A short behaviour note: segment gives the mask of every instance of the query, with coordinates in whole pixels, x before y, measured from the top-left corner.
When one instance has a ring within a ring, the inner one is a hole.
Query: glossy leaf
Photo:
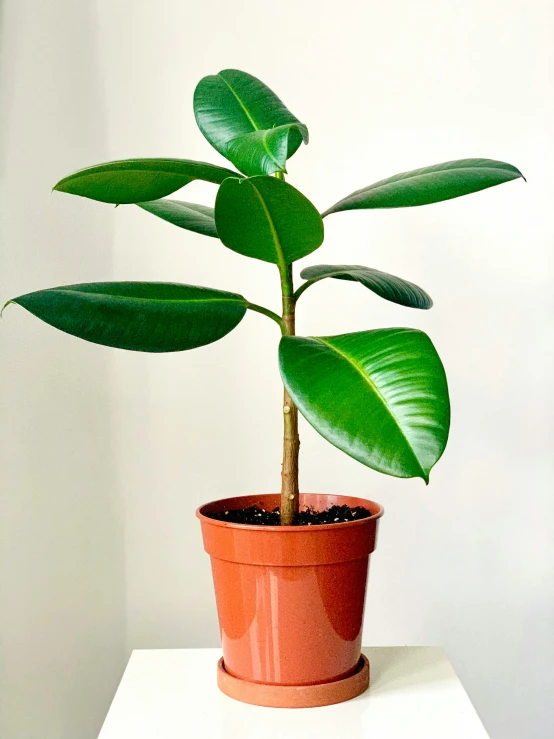
[[[53,189],[99,201],[115,204],[131,204],[155,200],[167,196],[193,181],[197,179],[219,184],[227,178],[240,175],[229,169],[202,162],[177,159],[131,159],[104,163],[80,170],[66,177],[56,184]]]
[[[307,128],[302,124],[295,125],[287,124],[275,128],[257,131],[232,139],[226,147],[226,156],[239,169],[247,175],[258,175],[269,174],[279,171],[286,172],[286,165],[289,140],[292,130],[299,130],[302,134],[304,142],[308,142]]]
[[[220,239],[229,248],[241,254],[283,266],[301,258],[318,248],[323,240],[323,222],[317,210],[305,196],[289,184],[273,177],[262,176],[242,180],[228,179],[220,187],[216,198],[215,215],[217,231]]]
[[[202,79],[197,85],[194,95],[194,110],[197,123],[202,133],[212,146],[246,175],[270,174],[277,171],[285,171],[286,159],[293,155],[303,141],[308,142],[308,129],[289,111],[278,97],[260,80],[240,70],[228,69]]]
[[[158,200],[137,203],[138,207],[160,218],[181,228],[212,237],[218,236],[215,224],[214,209],[207,206],[170,199],[160,199]]]
[[[334,445],[362,463],[380,472],[399,477],[421,477],[428,483],[430,470],[443,453],[448,437],[450,410],[446,377],[442,363],[431,341],[425,333],[412,329],[397,328],[370,331],[327,337],[282,337],[279,350],[280,368],[284,383],[301,413],[320,434]]]
[[[330,278],[353,281],[357,281],[376,294],[387,300],[404,306],[421,309],[428,309],[432,307],[432,301],[429,295],[420,287],[410,282],[395,276],[375,269],[357,265],[316,265],[303,269],[300,276],[308,282],[300,287],[300,292],[307,288],[308,283],[312,284],[326,278]]]
[[[487,159],[463,159],[444,163],[408,172],[401,173],[354,192],[328,209],[323,216],[336,212],[354,209],[391,208],[419,206],[455,198],[472,193],[509,181],[523,177],[522,173],[514,166],[503,162]]]
[[[170,352],[191,349],[211,343],[223,337],[239,324],[245,313],[248,304],[242,296],[232,293],[200,287],[171,283],[109,282],[72,285],[43,290],[18,297],[9,302],[17,303],[45,322],[65,332],[94,343],[124,349],[147,352]]]

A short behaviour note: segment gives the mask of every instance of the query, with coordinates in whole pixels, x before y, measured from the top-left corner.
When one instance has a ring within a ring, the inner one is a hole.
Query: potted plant
[[[271,90],[255,77],[234,69],[201,79],[194,93],[194,111],[201,133],[235,169],[183,159],[137,159],[111,162],[83,169],[61,180],[53,189],[117,205],[134,204],[173,225],[217,239],[234,252],[276,265],[282,289],[282,310],[278,312],[231,291],[173,283],[115,282],[69,285],[28,293],[12,300],[50,325],[91,342],[133,351],[168,352],[192,349],[218,341],[238,325],[249,309],[264,314],[280,328],[279,364],[284,386],[283,413],[284,437],[281,494],[227,498],[198,508],[205,548],[211,557],[223,649],[217,682],[226,693],[247,702],[277,706],[314,706],[347,700],[367,688],[370,668],[361,653],[361,631],[369,555],[374,549],[381,508],[377,503],[340,494],[300,494],[298,483],[298,413],[335,446],[374,470],[401,478],[420,477],[428,484],[430,471],[444,452],[449,430],[450,410],[446,377],[440,358],[427,334],[410,328],[376,329],[336,336],[300,337],[294,332],[297,302],[308,288],[326,278],[355,281],[382,298],[414,309],[429,309],[433,303],[425,290],[401,278],[365,266],[321,264],[305,268],[300,275],[304,282],[295,289],[292,265],[323,244],[325,217],[347,210],[419,206],[459,197],[523,176],[513,165],[487,159],[463,159],[399,174],[352,193],[321,214],[306,197],[285,180],[286,162],[308,138],[308,131]],[[166,198],[198,178],[218,185],[215,208]]]

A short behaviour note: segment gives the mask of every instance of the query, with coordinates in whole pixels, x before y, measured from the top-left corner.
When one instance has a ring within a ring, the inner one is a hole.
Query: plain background
[[[263,78],[310,129],[311,141],[289,163],[290,180],[323,209],[355,189],[397,172],[458,158],[485,156],[515,163],[529,179],[426,208],[336,214],[326,220],[326,244],[300,263],[362,263],[409,278],[427,289],[436,302],[432,312],[411,311],[383,301],[354,284],[328,281],[311,289],[299,303],[299,333],[328,334],[388,326],[413,326],[429,332],[447,367],[453,406],[452,439],[427,488],[421,481],[386,478],[354,462],[302,423],[301,489],[374,498],[386,506],[378,549],[373,556],[364,634],[365,645],[444,645],[493,739],[548,739],[554,731],[554,608],[553,317],[554,75],[554,10],[550,0],[307,1],[65,0],[3,0],[0,33],[1,301],[45,286],[101,280],[172,280],[233,290],[278,309],[278,281],[275,267],[236,255],[217,242],[173,227],[132,206],[119,209],[49,191],[55,182],[70,171],[112,158],[170,156],[224,162],[198,133],[192,111],[192,93],[199,78],[232,66]],[[209,565],[194,512],[199,504],[216,498],[278,490],[280,469],[281,393],[276,362],[277,326],[253,313],[226,339],[193,352],[158,356],[121,352],[81,342],[41,323],[13,305],[1,321],[0,442],[0,734],[3,739],[90,739],[96,736],[132,648],[217,646],[218,632]],[[212,203],[215,187],[196,183],[187,187],[185,199]]]

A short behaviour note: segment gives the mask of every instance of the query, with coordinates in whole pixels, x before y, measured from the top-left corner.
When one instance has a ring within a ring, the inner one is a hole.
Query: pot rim
[[[384,512],[384,507],[378,503],[369,499],[359,498],[359,499],[378,507],[378,511],[370,516],[359,520],[324,524],[315,524],[309,528],[306,526],[283,526],[279,525],[275,526],[238,523],[222,521],[208,517],[202,513],[202,509],[209,505],[229,500],[238,500],[241,498],[246,498],[257,497],[250,495],[234,496],[230,498],[219,499],[205,503],[197,508],[195,514],[198,519],[211,525],[227,528],[242,529],[252,531],[260,531],[290,533],[307,533],[333,529],[338,527],[367,525],[371,521],[373,521],[383,516]],[[328,495],[334,497],[346,497],[351,498],[357,496],[342,496],[330,493],[300,493],[305,496]]]

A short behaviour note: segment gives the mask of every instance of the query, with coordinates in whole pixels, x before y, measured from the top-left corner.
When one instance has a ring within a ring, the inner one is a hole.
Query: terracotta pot
[[[383,514],[382,506],[364,499],[335,495],[300,494],[300,507],[311,506],[322,511],[333,505],[363,506],[371,511],[372,516],[358,521],[309,526],[260,526],[230,523],[208,518],[205,513],[245,508],[254,505],[271,510],[280,504],[280,497],[276,494],[230,498],[208,503],[196,511],[201,523],[204,546],[211,559],[223,652],[217,682],[224,692],[246,702],[276,706],[309,706],[330,704],[351,698],[363,691],[369,682],[369,666],[361,658],[361,635],[369,556],[375,547],[379,519]]]

